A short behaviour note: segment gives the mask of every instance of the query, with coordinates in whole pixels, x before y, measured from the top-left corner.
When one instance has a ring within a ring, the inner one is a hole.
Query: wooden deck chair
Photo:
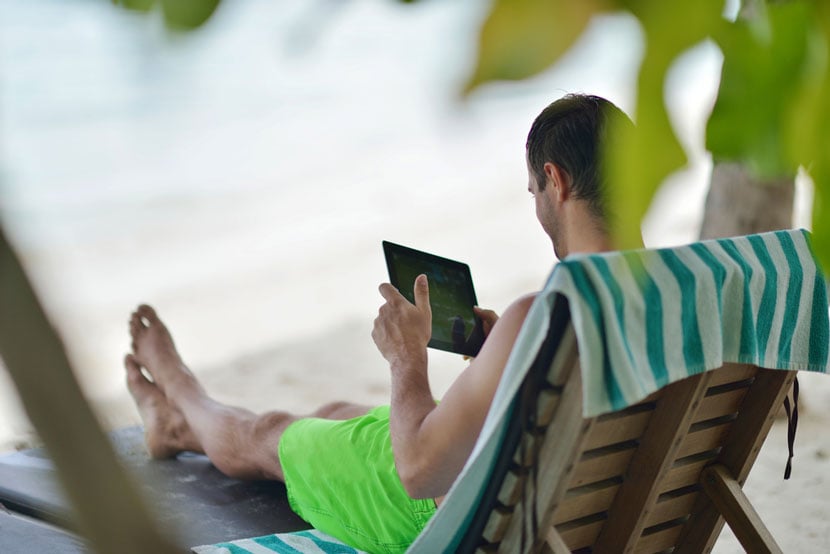
[[[748,553],[781,551],[741,490],[763,441],[794,380],[796,372],[765,369],[750,364],[731,364],[672,383],[633,406],[596,417],[583,418],[581,369],[576,337],[564,306],[555,313],[551,337],[523,384],[516,423],[507,435],[504,456],[492,475],[494,485],[486,493],[479,516],[461,550],[516,552],[533,551],[572,552],[704,552],[711,549],[725,520]]]
[[[409,550],[413,554],[433,552],[709,552],[726,521],[749,553],[781,551],[741,490],[774,418],[800,370],[827,373],[830,344],[826,282],[813,257],[808,232],[784,231],[670,248],[571,257],[559,264],[537,299],[520,334],[474,453],[431,522]]]

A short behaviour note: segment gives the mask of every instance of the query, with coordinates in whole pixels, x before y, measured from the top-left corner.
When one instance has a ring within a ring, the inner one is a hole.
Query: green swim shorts
[[[336,421],[313,418],[301,419],[291,424],[284,433],[279,444],[279,455],[285,478],[289,502],[294,511],[316,528],[356,548],[370,552],[403,552],[414,540],[437,509],[433,499],[411,499],[406,492],[395,469],[389,426],[389,405],[373,409],[363,416],[343,421]]]

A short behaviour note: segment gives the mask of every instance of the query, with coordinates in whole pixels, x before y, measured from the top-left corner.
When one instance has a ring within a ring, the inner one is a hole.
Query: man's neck
[[[569,242],[569,247],[567,255],[580,254],[589,254],[605,252],[613,250],[613,247],[607,235],[603,233],[597,233],[591,236],[585,233],[581,233],[574,236]]]
[[[614,249],[611,239],[601,224],[581,202],[570,205],[570,212],[563,222],[564,243],[567,251],[562,253],[562,258],[575,254],[589,254],[609,251]]]

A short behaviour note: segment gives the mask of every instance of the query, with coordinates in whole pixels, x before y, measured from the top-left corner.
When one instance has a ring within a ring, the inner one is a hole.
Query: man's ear
[[[571,189],[571,179],[569,174],[560,166],[551,162],[546,162],[543,167],[546,175],[546,188],[550,186],[553,190],[550,192],[555,193],[554,198],[561,203],[569,198]]]

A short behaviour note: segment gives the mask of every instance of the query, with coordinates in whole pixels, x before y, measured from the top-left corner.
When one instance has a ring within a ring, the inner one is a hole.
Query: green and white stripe
[[[617,410],[634,403],[668,383],[731,362],[751,363],[768,368],[828,372],[828,300],[824,276],[816,265],[807,231],[798,230],[700,242],[682,247],[575,256],[558,264],[542,295],[561,294],[568,297],[582,361],[586,416]]]
[[[275,553],[290,554],[362,554],[361,552],[317,530],[311,530],[292,533],[277,534],[210,545],[194,547],[192,551],[198,554],[271,554]]]

